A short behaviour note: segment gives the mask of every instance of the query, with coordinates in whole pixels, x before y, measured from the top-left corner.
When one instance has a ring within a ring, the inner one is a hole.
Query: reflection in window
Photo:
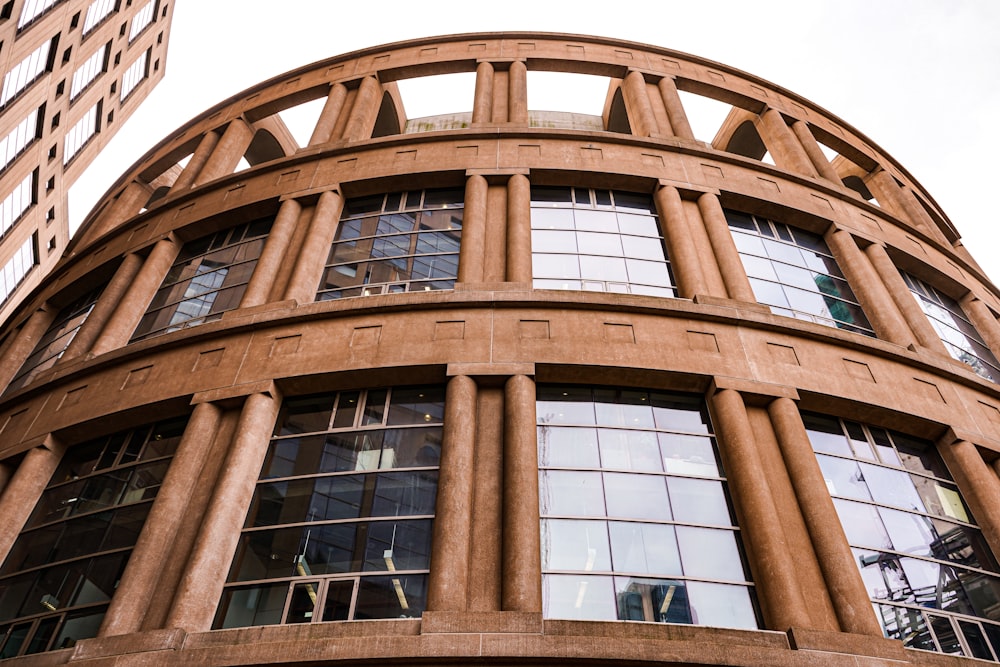
[[[652,199],[649,195],[582,188],[532,186],[531,191],[532,260],[534,288],[602,291],[676,297],[676,291]]]
[[[318,289],[317,300],[324,300],[389,293],[453,289],[457,274],[464,205],[464,192],[460,189],[448,189],[389,193],[347,200],[336,236],[329,253],[324,273]]]
[[[920,306],[952,357],[968,365],[981,377],[997,383],[1000,378],[1000,364],[971,323],[967,319],[961,307],[957,302],[933,287],[905,272],[900,271],[901,275]]]
[[[133,341],[159,334],[174,331],[219,319],[225,311],[237,308],[261,253],[272,223],[272,218],[264,218],[222,231],[185,244],[156,294],[132,337]]]
[[[215,622],[215,628],[376,618],[420,617],[426,605],[426,589],[442,433],[445,389],[436,386],[348,391],[285,400],[264,464]]]
[[[0,659],[73,646],[77,640],[95,636],[183,433],[185,419],[173,419],[115,434],[69,448],[0,569]]]
[[[822,238],[817,235],[780,223],[726,209],[728,223],[757,301],[770,307],[774,313],[818,323],[870,336],[874,333],[855,296]]]
[[[803,414],[803,420],[845,532],[887,638],[901,639],[909,647],[993,660],[1000,656],[1000,569],[937,452],[930,443],[862,424],[813,414]]]
[[[564,386],[540,386],[537,403],[543,591],[543,612],[546,618],[664,622],[743,628],[758,628],[756,607],[707,415],[700,398],[639,390],[598,389]]]

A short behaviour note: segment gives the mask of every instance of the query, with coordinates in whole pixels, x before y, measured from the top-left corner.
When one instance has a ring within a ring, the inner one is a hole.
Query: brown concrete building
[[[569,34],[487,34],[425,39],[368,49],[303,67],[224,101],[161,142],[115,184],[52,273],[6,323],[0,350],[0,554],[0,656],[18,665],[567,664],[806,666],[968,665],[1000,657],[999,294],[971,258],[945,214],[907,171],[859,131],[796,94],[730,67],[657,47]],[[532,110],[525,81],[546,70],[604,76],[610,81],[603,117]],[[475,71],[471,112],[407,120],[396,85],[401,79]],[[685,107],[695,94],[733,106],[712,141],[696,140]],[[279,114],[314,99],[324,101],[307,145],[297,146]]]
[[[145,99],[164,74],[172,11],[168,0],[10,0],[0,4],[0,71],[4,77],[0,93],[0,321],[6,319],[60,259],[69,241],[67,191],[123,123]]]

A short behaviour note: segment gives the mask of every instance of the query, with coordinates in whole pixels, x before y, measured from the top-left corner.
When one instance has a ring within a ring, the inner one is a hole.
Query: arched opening
[[[245,154],[246,161],[251,166],[278,159],[285,157],[285,153],[280,143],[270,131],[262,129],[258,129]]]
[[[613,132],[628,134],[632,133],[621,89],[620,86],[615,92],[609,109],[607,123],[607,130]]]
[[[725,150],[729,152],[753,159],[761,161],[767,152],[767,149],[763,142],[752,121],[747,120],[742,123],[733,133]]]
[[[372,134],[372,138],[382,137],[396,135],[400,134],[399,114],[393,101],[389,93],[384,93]]]
[[[163,185],[154,189],[143,208],[148,209],[157,201],[165,197],[170,190],[170,186]]]
[[[861,195],[861,197],[867,201],[871,201],[875,198],[862,179],[855,175],[851,175],[842,179],[843,185]]]

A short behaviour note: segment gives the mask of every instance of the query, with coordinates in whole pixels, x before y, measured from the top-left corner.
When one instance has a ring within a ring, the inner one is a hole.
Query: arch
[[[607,117],[607,130],[611,132],[616,132],[626,134],[632,133],[624,101],[621,87],[619,86],[613,95]]]
[[[251,166],[278,159],[285,157],[285,152],[277,138],[268,129],[257,129],[251,142],[245,154],[245,158]]]

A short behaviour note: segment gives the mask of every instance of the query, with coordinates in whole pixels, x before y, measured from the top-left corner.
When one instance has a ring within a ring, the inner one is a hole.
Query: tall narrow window
[[[37,184],[37,169],[20,182],[11,193],[6,196],[0,204],[0,237],[6,234],[36,200]]]
[[[961,307],[957,302],[930,285],[907,273],[900,271],[901,275],[920,306],[952,357],[968,365],[980,376],[994,382],[1000,381],[1000,363],[986,344],[976,329],[967,319]]]
[[[444,388],[435,386],[347,391],[286,400],[269,448],[215,622],[216,628],[274,624],[421,616],[425,606],[444,411]]]
[[[262,251],[273,220],[269,217],[234,227],[185,244],[133,335],[133,341],[219,319],[225,311],[237,308]]]
[[[84,90],[101,74],[106,70],[110,49],[110,42],[101,47],[82,64],[73,74],[71,84],[70,99],[73,100]]]
[[[73,646],[78,640],[95,636],[182,435],[185,419],[164,421],[70,447],[0,569],[0,659]]]
[[[0,303],[5,302],[16,289],[28,274],[38,263],[37,232],[24,241],[12,257],[4,264],[0,278]]]
[[[532,260],[534,288],[602,291],[676,297],[676,291],[652,199],[649,195],[585,188],[532,186],[531,191]]]
[[[146,50],[126,69],[122,76],[122,81],[120,89],[120,99],[124,101],[148,75],[148,67],[150,50]]]
[[[39,131],[44,114],[44,106],[32,112],[23,120],[5,137],[0,142],[0,170],[6,169],[39,135]]]
[[[727,210],[725,215],[756,298],[761,303],[769,306],[774,313],[818,323],[874,337],[874,331],[822,237],[784,224],[738,212]]]
[[[63,163],[68,164],[75,156],[100,129],[102,102],[100,101],[84,113],[83,117],[68,131],[64,139]]]
[[[992,660],[1000,658],[1000,569],[947,470],[931,443],[866,425],[814,414],[803,414],[803,420],[856,561],[886,636],[901,640],[908,647]]]
[[[156,12],[156,0],[151,0],[136,12],[132,19],[128,40],[130,44],[153,22]]]
[[[58,35],[51,40],[44,42],[33,52],[16,65],[5,75],[0,93],[0,106],[4,106],[19,93],[43,74],[51,65],[51,55],[58,41]]]
[[[88,7],[84,21],[82,33],[85,36],[98,25],[115,10],[118,0],[94,0]]]
[[[698,397],[636,390],[566,386],[541,386],[538,391],[537,410],[543,586],[543,613],[546,618],[662,622],[743,628],[758,628],[756,605],[705,405]]]
[[[452,289],[456,280],[462,225],[464,194],[461,189],[447,189],[390,193],[347,200],[336,236],[329,253],[326,266],[317,295],[318,300],[401,292]]]

